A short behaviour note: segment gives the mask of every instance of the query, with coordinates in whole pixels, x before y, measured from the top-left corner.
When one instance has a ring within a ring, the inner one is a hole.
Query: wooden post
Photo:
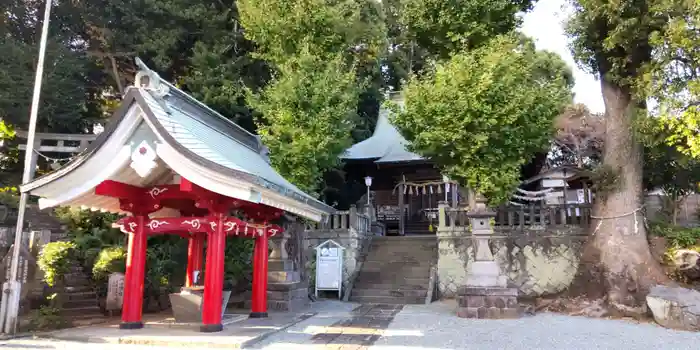
[[[147,237],[145,231],[145,215],[136,215],[135,217],[137,226],[135,228],[135,232],[129,234],[129,238],[125,279],[124,297],[122,315],[121,329],[138,329],[143,328],[142,315],[145,265],[146,260]]]
[[[567,192],[566,183],[565,185],[562,189],[563,197],[563,209],[560,214],[561,218],[561,224],[563,225],[567,225],[568,208],[567,207]]]
[[[438,203],[438,231],[442,231],[446,229],[447,228],[446,219],[446,209],[448,206],[446,202],[442,201],[441,201],[439,202]]]
[[[459,199],[458,195],[459,187],[457,184],[452,183],[451,185],[450,183],[452,201],[451,206],[455,208],[457,208],[459,203],[458,204]],[[469,195],[471,196],[471,192]]]
[[[214,215],[218,218],[215,232],[209,233],[207,253],[204,294],[202,309],[202,324],[200,328],[200,332],[218,332],[223,330],[222,319],[222,303],[224,268],[224,259],[226,235],[224,231],[223,213],[218,213]]]
[[[186,287],[192,287],[197,283],[195,273],[197,270],[200,276],[202,272],[202,263],[204,244],[204,233],[192,233],[188,239],[188,261],[186,279]]]
[[[399,235],[403,235],[405,234],[404,230],[405,224],[404,197],[405,197],[404,192],[405,184],[401,183],[398,188],[398,195],[399,217]]]
[[[252,291],[252,309],[249,318],[263,318],[268,317],[267,308],[267,286],[268,264],[268,238],[265,234],[256,238],[254,250],[254,265]]]

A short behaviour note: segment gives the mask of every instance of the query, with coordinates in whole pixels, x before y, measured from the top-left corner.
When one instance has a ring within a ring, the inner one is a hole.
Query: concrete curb
[[[129,336],[119,337],[100,337],[61,335],[55,334],[58,332],[48,332],[40,334],[36,334],[35,338],[83,343],[106,344],[141,345],[167,347],[198,347],[209,348],[232,349],[241,349],[252,346],[278,332],[283,331],[293,326],[298,323],[313,317],[316,313],[306,313],[300,315],[292,320],[278,328],[268,330],[248,340],[238,343],[221,343],[201,341],[174,341],[149,339],[145,337],[141,337],[134,339]]]

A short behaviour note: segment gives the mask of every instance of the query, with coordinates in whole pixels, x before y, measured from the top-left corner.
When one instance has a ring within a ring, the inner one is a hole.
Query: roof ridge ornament
[[[148,67],[140,58],[136,57],[135,62],[139,70],[136,74],[134,81],[134,85],[139,88],[142,88],[153,92],[156,97],[162,98],[169,94],[170,89],[167,84],[163,84],[159,75]]]

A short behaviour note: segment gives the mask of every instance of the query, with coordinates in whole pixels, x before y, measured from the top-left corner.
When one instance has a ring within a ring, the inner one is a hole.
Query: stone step
[[[408,251],[404,252],[395,251],[391,252],[391,251],[374,250],[369,252],[366,257],[365,261],[372,260],[381,261],[385,261],[389,262],[394,261],[398,262],[401,261],[408,261],[429,262],[433,260],[436,260],[438,255],[437,252],[423,252],[419,251],[413,252]]]
[[[389,297],[395,297],[399,298],[410,297],[420,297],[425,298],[427,295],[427,290],[405,289],[400,287],[396,288],[383,288],[379,289],[373,288],[362,288],[354,287],[351,293],[352,296],[356,296],[360,297],[364,296]]]
[[[437,242],[431,243],[406,243],[402,244],[390,242],[375,242],[373,241],[370,245],[371,248],[390,248],[413,249],[437,249]]]
[[[353,289],[393,289],[410,290],[414,290],[418,291],[420,290],[427,291],[427,287],[430,281],[424,281],[426,282],[421,284],[413,283],[412,284],[406,283],[355,283]]]
[[[97,297],[95,292],[93,291],[86,291],[82,292],[70,292],[64,293],[64,297],[66,301],[71,300],[71,301],[78,300],[95,300]]]
[[[357,278],[355,284],[358,285],[366,283],[375,284],[390,284],[397,285],[401,284],[408,285],[428,285],[429,277],[395,276],[390,273],[380,275],[378,274],[364,274],[360,273]]]
[[[102,315],[100,308],[96,305],[92,306],[69,308],[62,308],[61,313],[65,316],[69,316],[73,317],[78,316],[78,317],[91,315],[92,316],[98,315]]]
[[[372,243],[380,243],[403,244],[437,244],[437,239],[436,235],[432,234],[430,235],[422,235],[400,236],[377,236],[372,238]]]
[[[363,264],[363,269],[365,265],[370,269],[378,268],[387,269],[398,270],[404,268],[418,268],[425,269],[429,270],[432,264],[428,261],[423,262],[410,259],[398,260],[391,259],[393,260],[366,260]]]
[[[416,252],[420,253],[423,252],[428,253],[435,252],[439,249],[433,246],[415,245],[389,245],[382,244],[380,245],[370,245],[370,252],[378,251],[393,252]]]
[[[64,309],[79,309],[87,307],[95,307],[95,306],[99,307],[99,304],[96,298],[92,299],[88,299],[70,300],[64,301],[63,306]]]
[[[364,266],[358,275],[359,278],[388,278],[392,280],[396,280],[402,278],[426,279],[430,278],[430,269],[419,270],[387,269],[380,270],[376,269],[365,269]]]
[[[296,299],[288,301],[267,300],[267,305],[268,311],[277,311],[296,312],[304,310],[309,306],[310,302],[308,296],[302,299]],[[243,304],[243,309],[251,309],[252,305],[252,300],[246,300]]]
[[[397,305],[410,304],[424,304],[425,300],[425,297],[402,297],[400,298],[396,297],[374,296],[352,296],[351,294],[350,301],[355,302],[369,304],[393,304]]]
[[[68,293],[90,292],[94,292],[91,286],[87,285],[71,285],[73,286],[68,286],[64,288],[65,292]]]
[[[389,248],[412,249],[426,249],[424,250],[432,249],[437,249],[437,243],[425,243],[417,244],[413,243],[409,244],[400,244],[389,242],[373,242],[370,244],[370,248]]]
[[[402,266],[395,263],[388,263],[383,265],[376,263],[367,263],[367,262],[363,264],[362,269],[360,273],[378,273],[387,272],[399,274],[419,277],[428,276],[430,275],[430,266],[416,266],[406,265]]]

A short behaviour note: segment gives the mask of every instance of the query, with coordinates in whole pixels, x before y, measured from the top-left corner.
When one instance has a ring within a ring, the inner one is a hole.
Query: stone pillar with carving
[[[518,289],[507,287],[507,277],[502,274],[498,263],[495,259],[490,247],[490,239],[493,234],[493,223],[496,213],[488,208],[483,197],[477,195],[473,202],[474,206],[469,214],[469,218],[475,256],[473,262],[468,263],[466,285],[459,288],[457,292],[458,305],[457,316],[467,318],[486,318],[490,319],[507,318],[515,318],[519,316],[520,312],[517,301]]]
[[[466,228],[455,225],[458,208],[451,208],[445,200],[438,202],[438,226],[436,234],[438,246],[437,267],[437,288],[440,298],[445,299],[455,298],[458,288],[464,285],[466,278],[466,264],[468,259],[466,257],[469,253],[466,242],[468,242],[469,238]]]
[[[303,227],[299,228],[297,223],[290,223],[285,225],[285,230],[280,234],[269,238],[269,246],[271,250],[268,261],[268,281],[267,302],[269,310],[284,311],[296,311],[305,308],[308,304],[308,288],[307,283],[302,282],[299,268],[295,263],[295,253],[288,250],[295,251],[303,247],[294,247],[295,238],[292,235],[303,233]]]

